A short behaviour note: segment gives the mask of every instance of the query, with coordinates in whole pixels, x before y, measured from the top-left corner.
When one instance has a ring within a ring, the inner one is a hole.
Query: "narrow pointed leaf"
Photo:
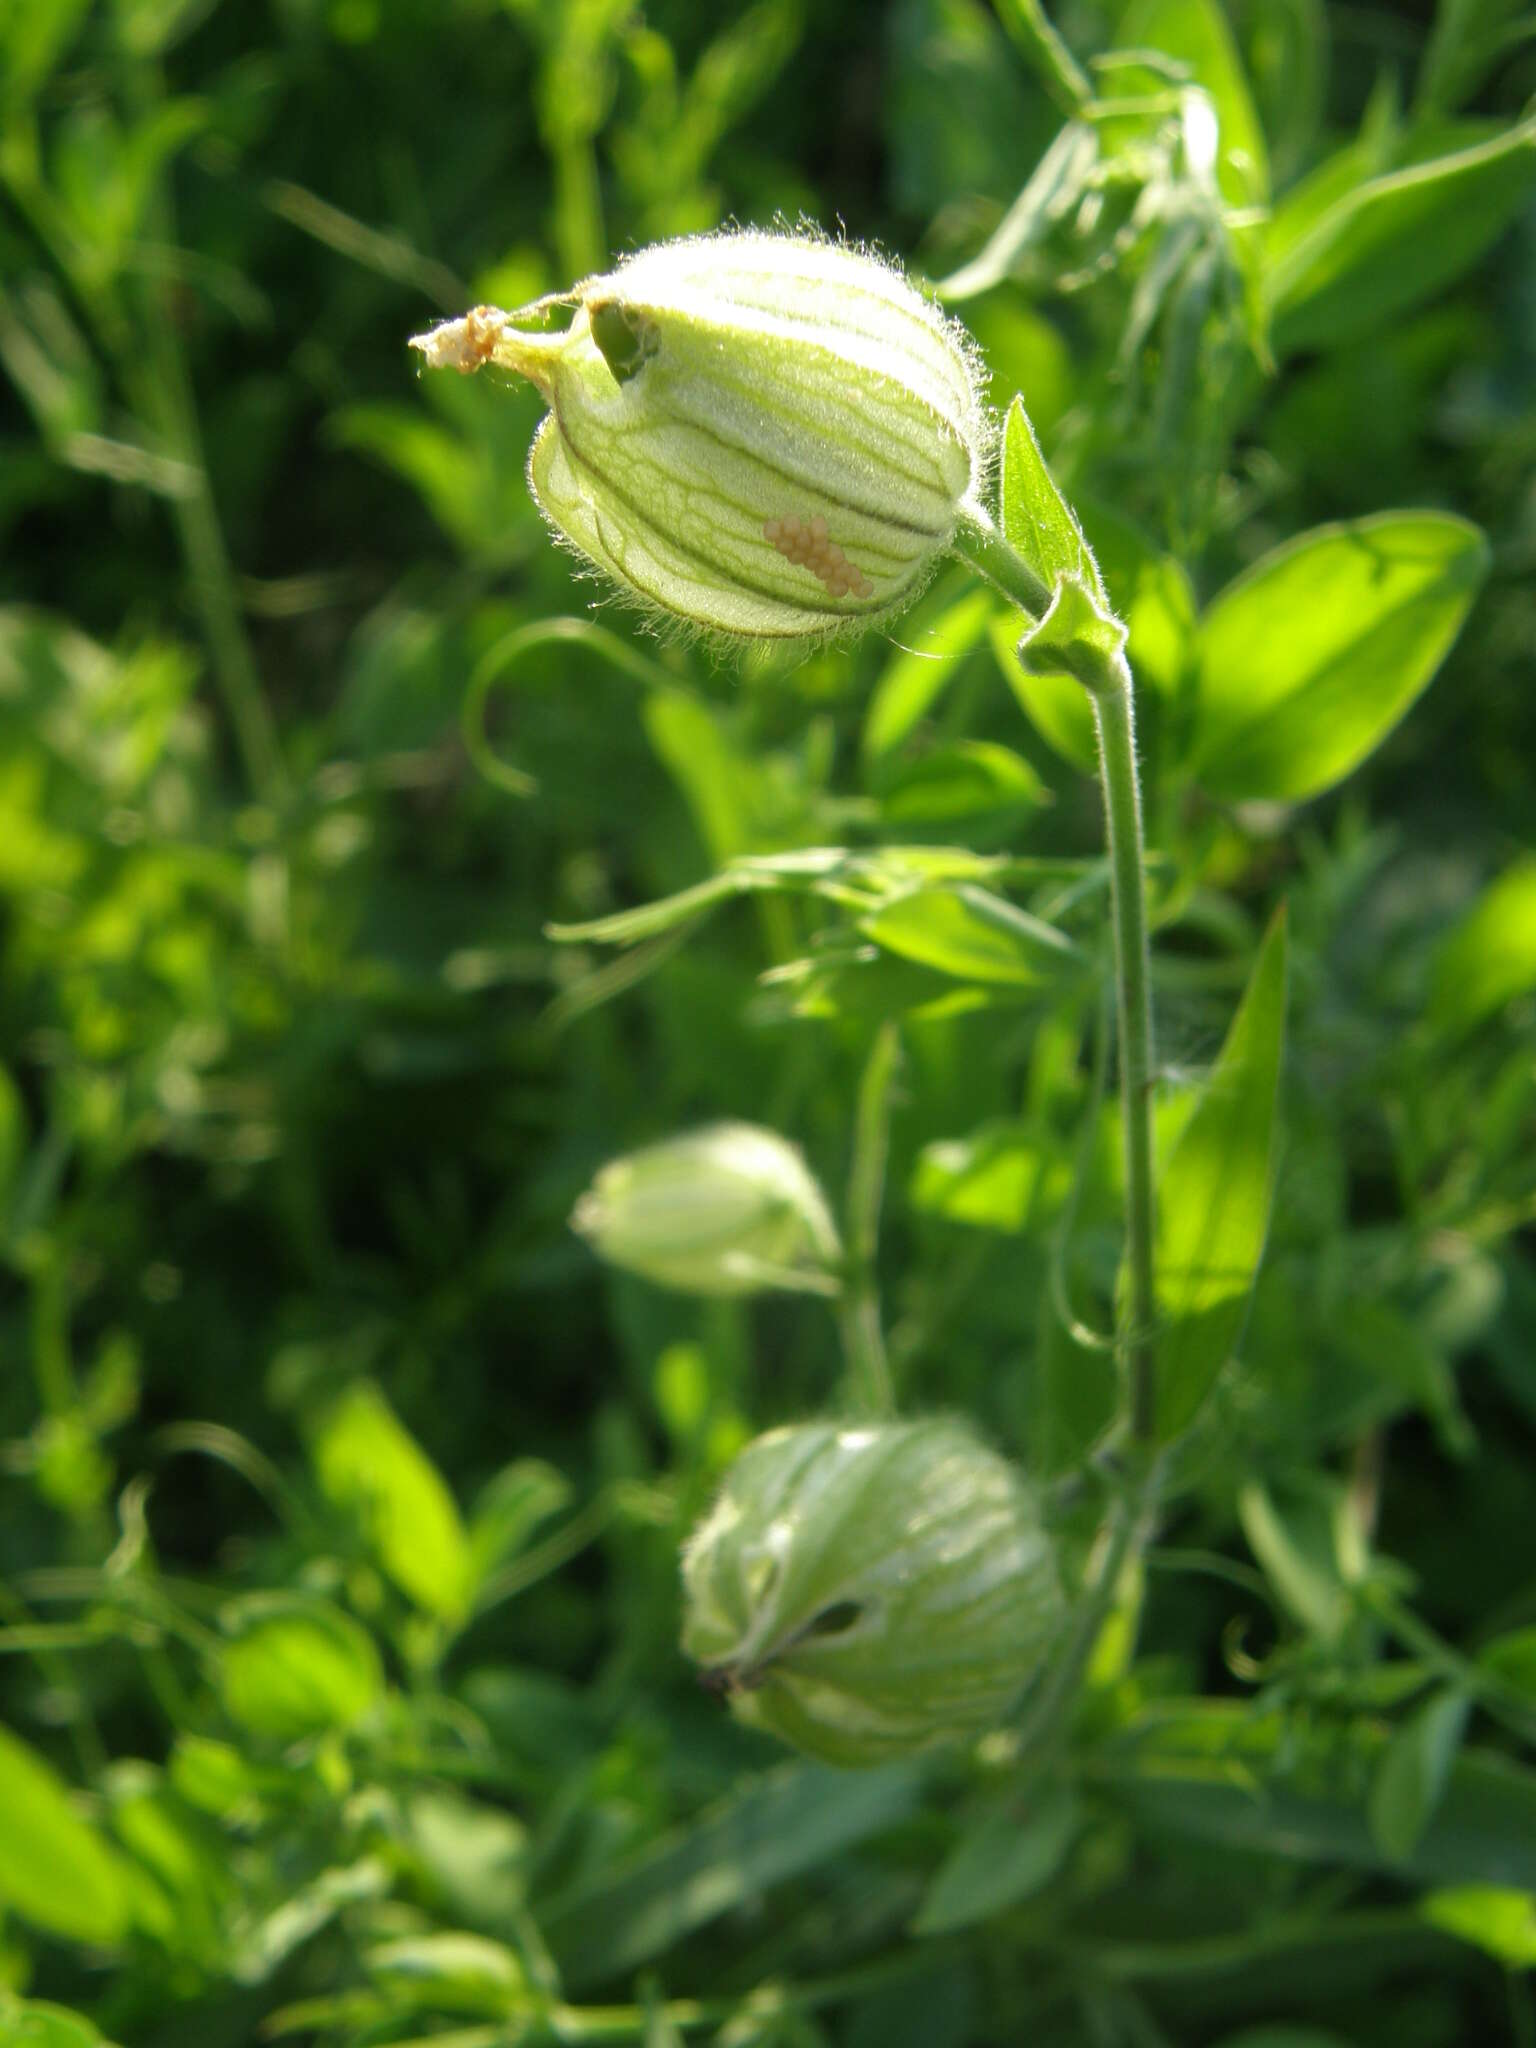
[[[1032,988],[1057,979],[1080,959],[1076,947],[1054,928],[977,885],[922,889],[897,898],[862,921],[860,929],[886,951],[964,981]]]
[[[1010,546],[1028,562],[1049,588],[1062,576],[1076,578],[1108,608],[1104,590],[1082,530],[1051,475],[1021,398],[1015,398],[1005,422],[1000,506],[1002,531]]]
[[[1158,1193],[1156,1263],[1160,1332],[1157,1344],[1158,1427],[1165,1438],[1185,1427],[1208,1394],[1240,1333],[1267,1232],[1275,1152],[1276,1100],[1284,1031],[1286,988],[1286,927],[1282,911],[1263,943],[1241,1006],[1201,1097],[1168,1162]]]

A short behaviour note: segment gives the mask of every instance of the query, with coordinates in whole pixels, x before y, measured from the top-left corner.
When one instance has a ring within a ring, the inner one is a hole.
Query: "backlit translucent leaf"
[[[124,1932],[127,1910],[122,1875],[116,1856],[95,1829],[76,1810],[65,1782],[39,1753],[0,1725],[0,1902],[48,1932],[84,1942],[111,1942]]]
[[[81,2015],[62,2006],[47,2002],[15,1999],[6,1991],[0,1990],[0,2042],[7,2048],[112,2048],[94,2026]]]
[[[1047,588],[1053,588],[1061,575],[1076,578],[1102,602],[1107,603],[1096,566],[1080,527],[1050,473],[1021,398],[1016,398],[1008,413],[1004,431],[1000,509],[1001,529],[1010,546],[1030,564]]]
[[[1429,1894],[1420,1901],[1420,1912],[1430,1925],[1481,1949],[1512,1970],[1536,1969],[1536,1893],[1488,1886],[1462,1886],[1442,1889]]]
[[[1490,885],[1460,924],[1443,943],[1435,959],[1431,980],[1430,1018],[1437,1028],[1454,1034],[1472,1027],[1502,1008],[1508,1001],[1536,986],[1536,856],[1518,860]]]
[[[228,1607],[223,1621],[230,1637],[221,1655],[220,1688],[227,1713],[253,1734],[284,1741],[350,1726],[375,1703],[382,1690],[383,1678],[378,1652],[370,1636],[357,1622],[329,1603],[295,1594],[253,1595]]]
[[[1038,1136],[1020,1124],[1002,1121],[984,1125],[964,1138],[932,1141],[918,1157],[908,1189],[913,1208],[957,1222],[1012,1234],[1057,1212],[1070,1184],[1070,1162],[1041,1143]]]
[[[418,1607],[451,1623],[463,1617],[472,1593],[473,1563],[458,1508],[441,1474],[393,1412],[379,1389],[367,1382],[349,1388],[324,1415],[311,1434],[310,1454],[320,1488],[330,1502],[352,1518],[383,1570]]]
[[[1133,0],[1120,25],[1118,42],[1126,50],[1155,50],[1188,66],[1193,78],[1211,96],[1219,127],[1216,179],[1224,198],[1233,206],[1261,205],[1268,197],[1268,163],[1264,137],[1225,15],[1217,0]]]
[[[1488,568],[1488,547],[1479,531],[1461,519],[1435,512],[1400,512],[1314,530],[1268,555],[1215,598],[1199,631],[1195,775],[1208,792],[1222,799],[1302,800],[1316,795],[1342,779],[1375,749],[1428,683],[1453,642]]]
[[[887,951],[961,980],[1018,987],[1036,987],[1059,977],[1080,958],[1076,948],[1057,930],[990,892],[972,884],[953,888],[929,888],[899,897],[861,922],[860,930]]]
[[[1442,288],[1481,256],[1519,213],[1536,182],[1536,121],[1526,121],[1504,135],[1346,187],[1265,278],[1265,291],[1277,352],[1331,347],[1377,329]]]

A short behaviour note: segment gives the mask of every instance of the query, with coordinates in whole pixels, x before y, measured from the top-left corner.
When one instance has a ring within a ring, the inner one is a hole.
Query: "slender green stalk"
[[[1080,672],[1093,704],[1098,733],[1112,888],[1120,1077],[1123,1107],[1126,1184],[1126,1249],[1129,1278],[1129,1314],[1122,1340],[1126,1362],[1127,1416],[1131,1438],[1144,1447],[1152,1441],[1156,1422],[1153,1148],[1151,1110],[1153,1048],[1141,806],[1135,758],[1132,692],[1129,668],[1123,658],[1101,660],[1092,675]],[[991,525],[969,520],[957,532],[954,551],[1035,620],[1041,619],[1051,599],[1040,577]]]
[[[283,791],[286,773],[274,721],[246,632],[239,596],[204,456],[191,377],[170,301],[158,280],[150,279],[142,295],[142,316],[125,372],[146,422],[159,435],[164,451],[188,473],[187,489],[173,498],[172,507],[193,600],[208,644],[214,676],[251,794],[268,799]],[[164,102],[163,84],[156,65],[129,61],[125,65],[126,94],[141,118],[150,118]],[[149,236],[169,247],[175,244],[174,215],[168,174],[151,189],[145,211]]]
[[[899,1034],[894,1024],[886,1023],[876,1037],[860,1084],[846,1209],[847,1275],[839,1304],[839,1321],[854,1402],[863,1412],[882,1417],[894,1412],[894,1395],[882,1331],[875,1267],[888,1146],[890,1094],[899,1056]]]
[[[1118,1045],[1123,1108],[1126,1185],[1126,1235],[1130,1298],[1129,1328],[1126,1337],[1129,1424],[1133,1439],[1144,1444],[1152,1440],[1156,1424],[1154,1226],[1152,1119],[1153,1052],[1149,952],[1143,871],[1141,808],[1135,759],[1132,698],[1129,671],[1111,687],[1094,695],[1112,874],[1112,896],[1117,968]]]

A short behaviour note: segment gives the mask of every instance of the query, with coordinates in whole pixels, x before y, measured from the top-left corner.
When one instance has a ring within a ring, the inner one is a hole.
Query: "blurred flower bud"
[[[531,379],[552,406],[535,442],[528,471],[533,495],[559,535],[631,593],[673,618],[722,635],[812,640],[887,616],[912,599],[952,539],[960,510],[980,500],[991,438],[970,341],[891,266],[811,234],[724,232],[655,246],[518,316],[483,307],[413,340],[429,365],[471,371],[490,361]],[[525,332],[515,323],[574,302],[575,318],[562,333]]]
[[[601,1257],[666,1287],[701,1295],[741,1295],[772,1287],[836,1292],[841,1243],[824,1199],[800,1152],[770,1130],[744,1123],[722,1122],[659,1143],[606,1164],[577,1204],[571,1222]]]
[[[752,1443],[728,1471],[721,1495],[685,1549],[683,1647],[742,1717],[820,1758],[841,1765],[873,1764],[993,1725],[1040,1667],[1063,1616],[1063,1600],[1052,1544],[1023,1475],[954,1419],[859,1426],[822,1422],[775,1430]]]

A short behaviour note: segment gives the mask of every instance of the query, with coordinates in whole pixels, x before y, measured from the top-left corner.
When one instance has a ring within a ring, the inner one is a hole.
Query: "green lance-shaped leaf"
[[[440,1472],[402,1424],[376,1386],[360,1383],[348,1389],[323,1415],[311,1434],[310,1454],[320,1488],[333,1505],[352,1518],[383,1570],[418,1607],[452,1624],[464,1618],[472,1595],[473,1567],[466,1534],[455,1501]]]
[[[1477,1947],[1512,1970],[1536,1969],[1536,1894],[1499,1886],[1449,1886],[1426,1895],[1420,1902],[1421,1915],[1429,1925]]]
[[[1433,963],[1428,1017],[1437,1029],[1453,1036],[1468,1030],[1497,1013],[1508,1002],[1536,986],[1536,856],[1526,856],[1513,864],[1489,886],[1468,914],[1442,944]]]
[[[1062,576],[1077,579],[1107,610],[1107,599],[1094,559],[1078,522],[1051,475],[1021,397],[1014,398],[1004,428],[1000,513],[1001,529],[1010,546],[1030,564],[1047,588],[1053,588]]]
[[[0,2042],[7,2048],[113,2048],[85,2017],[67,2008],[50,2002],[14,1999],[8,1991],[0,1990]]]
[[[540,1902],[540,1921],[564,1981],[570,1989],[614,1977],[663,1953],[693,1930],[760,1897],[768,1888],[811,1872],[868,1838],[907,1819],[922,1797],[923,1766],[908,1761],[854,1774],[796,1762],[748,1780],[716,1805],[614,1867],[605,1864],[590,1881]]]
[[[1269,175],[1264,136],[1225,13],[1218,0],[1134,0],[1121,22],[1117,41],[1124,50],[1154,50],[1187,66],[1195,82],[1209,94],[1217,125],[1214,158],[1209,170],[1227,204],[1238,207],[1261,205],[1268,199]]]
[[[1378,1766],[1371,1786],[1368,1815],[1372,1836],[1384,1855],[1394,1862],[1405,1860],[1413,1851],[1443,1797],[1453,1763],[1461,1746],[1471,1704],[1466,1694],[1447,1691],[1418,1709],[1394,1735]]]
[[[1430,1885],[1492,1887],[1536,1891],[1536,1772],[1505,1756],[1463,1747],[1450,1764],[1441,1798],[1405,1859],[1387,1858],[1371,1833],[1366,1810],[1368,1789],[1392,1740],[1374,1721],[1329,1722],[1214,1701],[1193,1701],[1154,1708],[1106,1760],[1106,1777],[1143,1823],[1167,1834],[1215,1843],[1286,1863],[1315,1863],[1384,1870]]]
[[[886,768],[876,780],[882,819],[891,826],[938,823],[1035,807],[1050,801],[1050,795],[1037,772],[1025,758],[993,741],[965,740]]]
[[[107,1843],[76,1810],[66,1784],[40,1754],[0,1725],[0,1902],[43,1930],[75,1940],[100,1943],[115,1941],[124,1931],[129,1913],[120,1864]]]
[[[1275,350],[1282,354],[1337,345],[1367,335],[1441,289],[1480,257],[1521,211],[1536,181],[1536,121],[1528,120],[1503,135],[1345,187],[1338,198],[1288,246],[1264,282]],[[1282,209],[1277,225],[1284,234]]]
[[[1477,529],[1459,518],[1435,512],[1398,512],[1315,530],[1272,552],[1217,596],[1199,626],[1195,777],[1211,794],[1226,800],[1306,800],[1343,779],[1378,746],[1427,685],[1453,642],[1488,568],[1488,546]]]
[[[1157,1427],[1165,1439],[1186,1426],[1210,1391],[1240,1333],[1266,1238],[1274,1170],[1277,1090],[1284,1034],[1286,991],[1286,926],[1283,912],[1276,916],[1260,950],[1245,995],[1198,1104],[1181,1134],[1159,1184],[1157,1222]]]
[[[254,1735],[285,1742],[354,1724],[383,1694],[383,1672],[374,1640],[356,1621],[330,1603],[296,1594],[255,1594],[229,1605],[222,1618],[229,1639],[220,1656],[220,1689],[229,1716]]]
[[[996,595],[988,588],[971,588],[944,610],[922,634],[919,646],[896,651],[874,687],[864,722],[861,751],[867,766],[872,767],[895,750],[928,714],[960,670],[965,655],[979,642],[996,610]]]
[[[920,889],[896,898],[860,922],[861,931],[887,951],[960,980],[1019,988],[1040,987],[1081,963],[1080,952],[1060,931],[977,885]]]
[[[1061,1869],[1081,1825],[1081,1811],[1069,1786],[1055,1779],[1039,1784],[1023,1816],[1005,1809],[989,1813],[962,1836],[929,1885],[911,1931],[921,1935],[948,1934],[986,1919],[1038,1893]]]

